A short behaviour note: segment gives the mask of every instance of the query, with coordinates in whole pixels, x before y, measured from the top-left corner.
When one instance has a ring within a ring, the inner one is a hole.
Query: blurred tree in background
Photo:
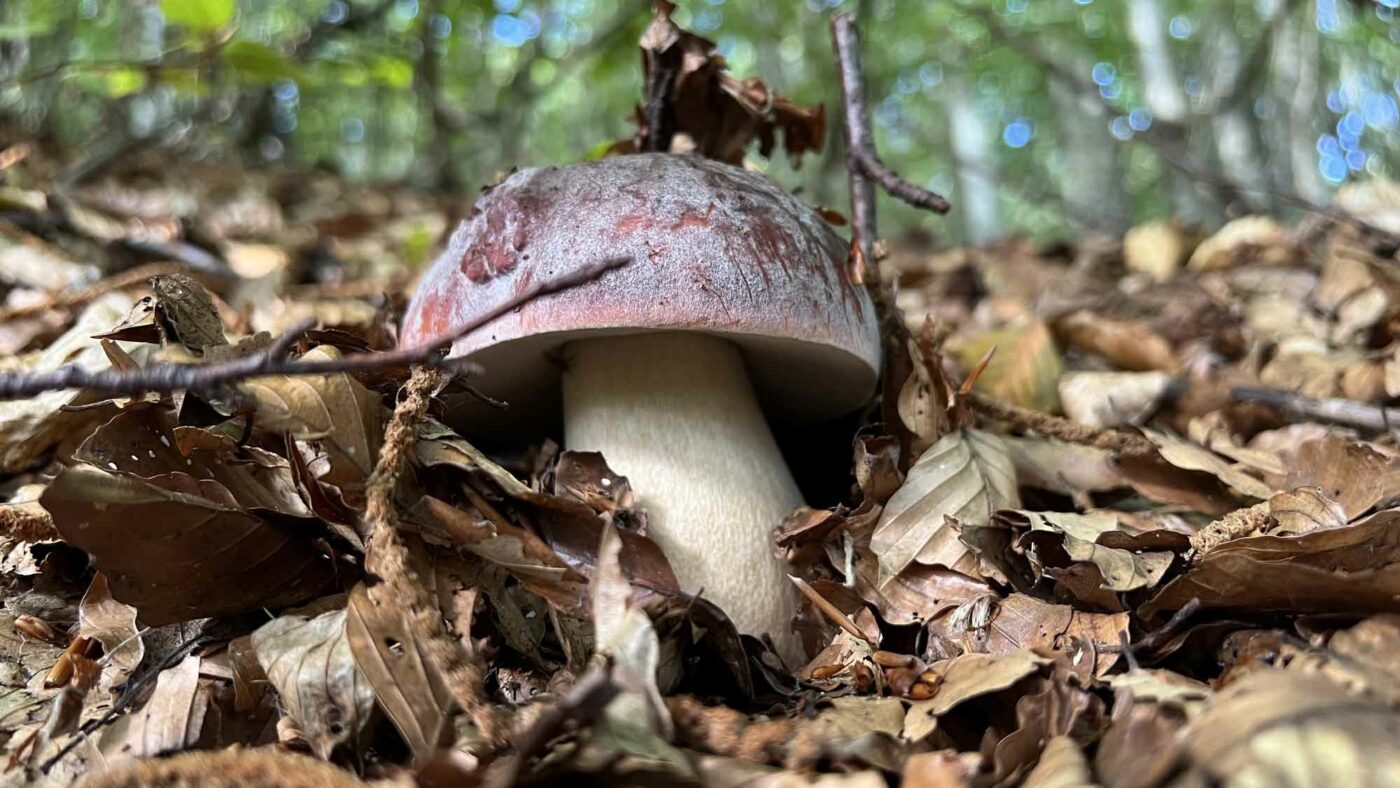
[[[861,21],[877,138],[886,161],[911,179],[953,198],[953,220],[928,225],[950,240],[980,240],[1013,231],[1051,238],[1091,229],[1115,231],[1148,217],[1172,214],[1209,224],[1251,209],[1285,211],[1327,202],[1330,189],[1354,177],[1394,175],[1400,162],[1400,0],[688,0],[675,15],[683,26],[715,40],[737,76],[757,75],[799,103],[837,105],[827,22],[836,10],[854,10]],[[568,162],[600,154],[608,142],[631,134],[629,115],[642,93],[637,39],[650,16],[644,0],[0,0],[0,137],[37,138],[97,167],[138,147],[169,145],[196,156],[236,157],[249,167],[327,167],[356,179],[405,181],[428,188],[470,190],[514,166]],[[831,126],[825,151],[796,170],[782,157],[754,163],[816,203],[845,208],[839,129]],[[929,221],[904,206],[891,204],[885,226],[892,230]]]

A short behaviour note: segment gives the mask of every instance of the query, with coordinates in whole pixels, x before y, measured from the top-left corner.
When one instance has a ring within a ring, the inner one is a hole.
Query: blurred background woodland
[[[1400,0],[784,0],[780,2],[688,0],[675,13],[681,26],[714,39],[736,77],[757,75],[800,104],[825,104],[829,122],[824,149],[796,169],[780,154],[751,162],[816,204],[847,210],[828,20],[835,10],[855,11],[861,22],[877,143],[886,161],[911,180],[951,197],[953,220],[936,222],[890,200],[884,226],[888,234],[923,226],[947,242],[978,242],[1016,232],[1047,240],[1124,229],[1145,219],[1173,215],[1210,226],[1252,210],[1284,214],[1327,203],[1332,189],[1365,175],[1393,178],[1400,165]],[[602,154],[610,142],[633,133],[629,117],[642,96],[637,40],[650,16],[645,0],[0,0],[0,142],[38,139],[81,167],[99,168],[138,149],[179,148],[182,154],[270,170],[323,168],[365,183],[394,182],[465,195],[511,167],[575,161]]]

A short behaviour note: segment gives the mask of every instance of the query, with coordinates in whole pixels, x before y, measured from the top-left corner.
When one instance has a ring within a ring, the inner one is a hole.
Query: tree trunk
[[[954,202],[961,217],[967,242],[979,244],[997,237],[1001,233],[993,133],[979,111],[978,103],[969,92],[961,75],[949,75],[946,80],[948,112],[954,159],[957,166],[958,199]]]
[[[1164,16],[1158,0],[1133,0],[1126,4],[1129,37],[1134,47],[1147,106],[1156,120],[1169,128],[1160,136],[1169,142],[1161,148],[1162,154],[1170,158],[1188,156],[1192,141],[1186,133],[1189,110],[1188,98],[1174,68],[1167,42]],[[1166,167],[1176,213],[1189,221],[1217,222],[1223,212],[1207,199],[1190,173],[1183,172],[1177,165],[1185,163],[1167,161]]]
[[[1319,86],[1319,65],[1321,54],[1321,37],[1309,20],[1294,18],[1288,21],[1277,49],[1274,63],[1277,92],[1286,115],[1285,144],[1291,177],[1291,191],[1314,204],[1324,204],[1328,199],[1328,190],[1318,170],[1317,149],[1318,119],[1324,116],[1325,108],[1321,105]]]
[[[1097,98],[1052,76],[1047,80],[1064,140],[1065,171],[1058,186],[1069,214],[1095,219],[1097,228],[1111,233],[1124,231],[1131,223],[1131,211],[1118,161],[1118,143],[1109,132],[1109,119],[1107,110]]]

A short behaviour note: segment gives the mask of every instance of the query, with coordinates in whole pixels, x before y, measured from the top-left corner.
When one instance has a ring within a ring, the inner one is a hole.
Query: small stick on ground
[[[1375,432],[1385,432],[1400,424],[1400,408],[1386,408],[1353,400],[1338,398],[1315,399],[1285,390],[1251,387],[1240,387],[1232,389],[1231,393],[1235,401],[1258,404],[1273,408],[1288,416]]]
[[[1203,605],[1199,598],[1193,597],[1180,608],[1163,626],[1149,633],[1128,648],[1130,653],[1135,656],[1158,649],[1185,628],[1185,624],[1201,610]]]
[[[1094,447],[1125,456],[1151,457],[1158,454],[1155,444],[1140,435],[1124,431],[1101,429],[1075,423],[1063,418],[998,401],[981,394],[974,393],[969,396],[969,403],[980,415],[1005,423],[1017,432],[1033,432],[1043,436],[1069,443]]]

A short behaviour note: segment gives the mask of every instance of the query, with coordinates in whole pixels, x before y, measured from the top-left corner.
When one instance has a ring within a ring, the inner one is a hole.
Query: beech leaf
[[[364,674],[357,668],[346,633],[346,609],[327,612],[313,618],[287,614],[268,622],[253,633],[252,643],[259,662],[281,699],[286,711],[318,756],[328,761],[336,747],[354,739],[366,725],[374,704],[374,694]]]
[[[948,568],[978,579],[982,577],[975,555],[959,540],[956,529],[945,519],[951,517],[963,523],[985,524],[995,510],[1020,507],[1015,472],[1004,442],[994,434],[965,428],[947,434],[925,452],[907,474],[904,484],[891,496],[871,537],[871,547],[880,561],[880,585],[886,585],[913,562]]]

